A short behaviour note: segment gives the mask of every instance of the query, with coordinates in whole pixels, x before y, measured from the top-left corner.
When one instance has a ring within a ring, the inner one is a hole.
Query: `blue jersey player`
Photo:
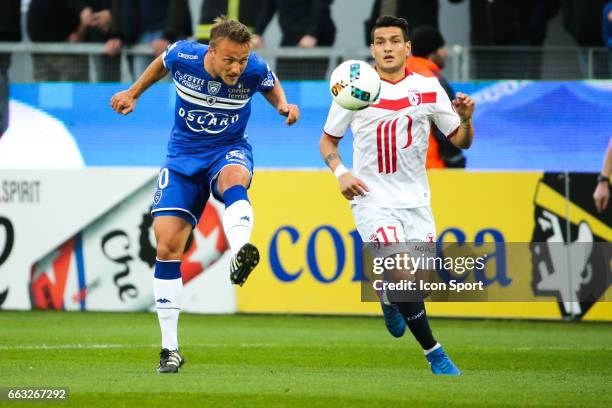
[[[253,224],[253,212],[247,194],[253,171],[252,149],[246,139],[245,131],[251,111],[251,99],[256,92],[261,92],[280,114],[287,117],[286,124],[291,125],[299,119],[298,106],[287,103],[284,92],[278,80],[263,60],[251,52],[251,35],[246,26],[234,20],[219,18],[212,28],[209,47],[190,41],[179,41],[169,46],[165,52],[153,61],[139,79],[127,90],[115,94],[111,100],[111,107],[117,112],[125,115],[134,110],[137,100],[146,89],[170,73],[176,86],[175,122],[168,145],[167,159],[159,175],[157,190],[153,198],[154,230],[157,242],[157,260],[155,268],[154,289],[157,312],[162,334],[162,346],[158,373],[175,373],[184,362],[183,356],[178,350],[178,320],[182,297],[181,258],[190,233],[195,226],[211,194],[225,203],[223,225],[233,256],[230,263],[230,278],[232,283],[242,285],[260,259],[257,248],[249,243]]]

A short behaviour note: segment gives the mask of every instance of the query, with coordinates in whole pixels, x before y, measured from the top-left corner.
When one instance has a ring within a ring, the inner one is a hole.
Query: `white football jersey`
[[[379,98],[376,103],[365,109],[358,111],[348,111],[333,101],[324,128],[325,133],[334,137],[342,138],[349,125],[354,136],[353,145],[353,174],[367,185],[370,191],[365,197],[356,197],[352,202],[365,205],[399,208],[410,208],[430,206],[430,192],[425,167],[431,123],[433,122],[441,132],[449,138],[458,131],[460,120],[443,88],[435,77],[425,77],[415,73],[408,72],[403,79],[395,83],[383,80]]]

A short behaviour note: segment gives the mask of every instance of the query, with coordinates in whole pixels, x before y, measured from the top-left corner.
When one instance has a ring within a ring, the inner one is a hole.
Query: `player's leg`
[[[422,293],[416,293],[416,298],[409,301],[401,301],[396,302],[399,310],[406,320],[409,329],[421,346],[434,374],[455,375],[461,375],[460,371],[448,357],[440,344],[433,335],[427,316],[425,305],[423,298],[427,295]],[[404,233],[407,238],[408,252],[410,256],[417,257],[421,256],[423,252],[427,252],[427,256],[435,256],[435,226],[432,213],[429,207],[399,210],[404,229]],[[416,272],[419,280],[428,275],[429,271],[422,270]],[[428,251],[423,249],[423,244],[429,245]]]
[[[253,224],[253,211],[248,197],[247,190],[251,180],[250,170],[240,164],[233,165],[227,165],[221,169],[213,187],[223,199],[225,206],[223,221],[224,230],[233,255],[230,265],[230,276],[233,283],[241,285],[245,282],[250,273],[259,262],[259,253],[256,247],[250,243]]]
[[[233,284],[243,285],[251,272],[259,262],[259,253],[256,247],[250,243],[253,221],[253,211],[248,197],[247,190],[251,182],[253,171],[252,149],[248,143],[241,141],[216,153],[217,159],[208,174],[210,189],[214,197],[225,203],[225,209],[223,217],[223,227],[233,255],[230,265],[230,278]]]
[[[185,361],[179,352],[178,333],[179,314],[182,307],[182,297],[183,287],[181,271],[181,259],[191,231],[196,225],[208,198],[208,188],[202,189],[203,177],[190,176],[183,174],[198,174],[196,170],[188,167],[189,163],[175,163],[169,160],[165,167],[161,170],[151,212],[154,218],[153,226],[157,243],[156,264],[153,284],[156,308],[162,336],[162,348],[158,373],[175,373]]]
[[[351,207],[354,217],[357,229],[363,241],[369,243],[368,246],[373,257],[384,257],[393,254],[397,247],[396,245],[403,240],[403,227],[399,221],[389,216],[389,209],[383,209],[353,204]],[[406,330],[406,323],[396,304],[390,301],[385,290],[378,293],[378,294],[385,324],[388,331],[392,336],[398,338],[403,336]]]
[[[158,371],[162,373],[177,372],[184,361],[182,356],[178,351],[179,347],[178,340],[178,323],[182,302],[183,283],[180,269],[182,254],[193,226],[184,219],[174,216],[156,216],[153,225],[157,243],[157,249],[154,281],[153,285],[157,312],[162,338],[162,349]]]
[[[243,245],[249,242],[252,230],[253,222],[253,211],[248,197],[247,188],[250,184],[251,176],[248,170],[240,165],[228,165],[221,170],[216,181],[216,186],[218,193],[222,196],[225,207],[223,218],[224,229],[232,252],[235,255]]]

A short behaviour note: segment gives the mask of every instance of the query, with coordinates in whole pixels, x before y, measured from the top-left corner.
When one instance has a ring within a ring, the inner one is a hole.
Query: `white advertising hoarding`
[[[149,211],[158,173],[155,169],[121,168],[95,168],[91,169],[38,171],[0,170],[0,309],[47,309],[112,311],[149,310],[154,306],[152,283],[155,260],[155,243]],[[231,313],[236,310],[235,291],[229,280],[228,272],[229,252],[221,224],[222,204],[210,201],[198,225],[190,237],[183,260],[182,269],[185,291],[183,310],[204,313]]]

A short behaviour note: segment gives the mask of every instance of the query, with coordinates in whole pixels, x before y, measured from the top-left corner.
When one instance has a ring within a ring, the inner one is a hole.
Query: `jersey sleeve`
[[[171,71],[174,63],[178,57],[178,52],[184,48],[187,41],[181,40],[168,45],[168,46],[162,55],[163,55],[162,59],[164,66],[167,70]]]
[[[343,108],[334,101],[333,100],[329,111],[326,122],[324,126],[324,132],[329,135],[338,138],[342,138],[344,134],[350,125],[354,115],[354,112]]]
[[[433,120],[437,128],[448,138],[452,137],[454,135],[460,124],[460,118],[454,109],[448,96],[440,84],[436,80],[437,86],[436,90],[437,94],[436,102],[433,114]]]
[[[276,82],[277,78],[273,71],[271,70],[269,66],[264,60],[257,56],[257,62],[259,66],[258,72],[260,73],[260,77],[257,89],[258,92],[266,92],[271,90],[274,86]]]

